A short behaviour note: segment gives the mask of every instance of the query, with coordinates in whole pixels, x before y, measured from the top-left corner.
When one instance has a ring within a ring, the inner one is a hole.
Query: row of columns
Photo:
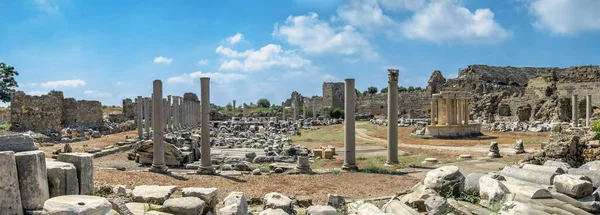
[[[572,99],[572,105],[571,103],[572,109],[572,115],[571,119],[573,128],[574,127],[578,127],[579,125],[579,121],[578,123],[579,117],[579,104],[578,95],[576,94],[572,94],[572,90],[571,92],[572,96],[571,101]],[[590,95],[586,95],[586,105],[585,112],[586,110],[585,122],[585,126],[590,128],[591,124],[592,106],[592,96]]]
[[[443,91],[438,94],[433,94],[431,101],[431,120],[430,126],[453,125],[465,125],[469,124],[469,101],[465,92],[461,92],[447,91]]]
[[[155,97],[154,93],[151,98],[139,96],[136,98],[137,108],[137,119],[138,139],[150,139],[153,130],[154,132],[153,120],[157,120],[157,117],[152,116],[161,116],[162,131],[167,130],[171,131],[196,126],[200,121],[200,105],[198,102],[184,101],[182,96],[169,96],[166,98]],[[161,112],[154,113],[154,107],[160,104],[163,108]],[[152,113],[150,112],[152,108]]]

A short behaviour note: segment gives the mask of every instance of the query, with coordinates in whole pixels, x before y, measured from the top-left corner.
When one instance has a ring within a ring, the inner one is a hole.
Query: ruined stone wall
[[[398,113],[400,117],[417,118],[425,118],[429,116],[430,108],[430,98],[431,96],[427,90],[420,90],[422,91],[404,92],[398,92]],[[371,114],[385,116],[387,115],[387,93],[380,93],[378,94],[372,94],[362,95],[357,98],[357,107],[356,109],[358,114]]]
[[[61,130],[62,112],[62,103],[63,97],[62,92],[53,91],[48,94],[49,95],[35,96],[26,95],[23,91],[17,91],[12,93],[11,107],[11,123],[15,129],[21,129],[25,130],[28,129],[46,132],[57,132]]]
[[[323,85],[322,89],[323,95],[323,101],[322,105],[325,107],[328,107],[332,109],[335,108],[339,108],[344,109],[344,94],[345,84],[342,82],[325,82]]]
[[[77,112],[76,110],[77,118],[77,125],[88,126],[86,127],[96,128],[101,126],[103,121],[102,106],[99,101],[95,101],[79,100],[77,103]]]
[[[64,98],[62,102],[62,122],[61,124],[66,126],[75,125],[77,122],[77,101],[73,98]]]
[[[137,112],[136,103],[133,102],[132,99],[128,98],[127,99],[123,99],[123,104],[122,108],[123,110],[122,112],[123,116],[126,120],[130,120],[135,119],[136,114]]]

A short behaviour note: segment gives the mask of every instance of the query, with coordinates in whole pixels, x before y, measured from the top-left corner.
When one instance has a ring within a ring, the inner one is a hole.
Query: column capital
[[[399,71],[398,69],[388,69],[388,80],[391,81],[398,81]]]

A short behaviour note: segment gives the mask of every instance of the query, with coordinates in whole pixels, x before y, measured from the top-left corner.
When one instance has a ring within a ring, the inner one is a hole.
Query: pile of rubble
[[[430,120],[431,119],[419,119],[403,118],[399,118],[398,121],[398,126],[403,127],[415,126],[424,125],[422,126],[429,124]],[[387,126],[388,124],[388,120],[386,119],[371,119],[370,122],[372,124],[384,126]]]
[[[572,127],[567,123],[554,123],[552,126],[552,130],[548,143],[542,146],[543,150],[540,152],[529,155],[519,162],[522,163],[541,164],[548,160],[553,160],[565,162],[573,166],[581,166],[585,161],[585,151],[591,148],[588,143],[594,137],[594,133],[590,130],[586,128]]]
[[[482,130],[490,131],[505,132],[523,131],[534,132],[549,132],[551,129],[551,124],[549,123],[536,122],[530,123],[521,122],[517,121],[518,122],[504,122],[482,123]]]

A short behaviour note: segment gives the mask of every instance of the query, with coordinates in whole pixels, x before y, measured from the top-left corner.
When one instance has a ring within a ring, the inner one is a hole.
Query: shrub
[[[330,117],[333,118],[343,118],[344,114],[344,110],[343,110],[339,108],[335,108],[330,111]]]
[[[262,98],[257,101],[257,106],[261,108],[269,108],[271,106],[270,101],[264,98]]]
[[[596,132],[595,133],[595,135],[594,139],[596,140],[600,140],[600,120],[597,120],[592,122],[592,131]]]

